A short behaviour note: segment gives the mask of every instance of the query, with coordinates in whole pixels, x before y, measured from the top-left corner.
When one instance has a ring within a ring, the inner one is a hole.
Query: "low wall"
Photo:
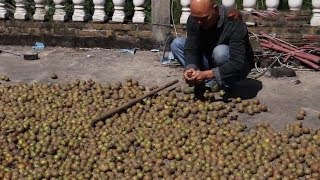
[[[42,42],[47,46],[80,47],[122,48],[130,48],[137,47],[143,49],[159,48],[159,45],[152,39],[152,25],[148,24],[115,24],[109,23],[77,22],[50,22],[28,21],[11,20],[0,20],[0,45],[25,45],[32,46],[36,42]],[[261,30],[274,35],[277,37],[295,44],[302,44],[316,42],[320,42],[320,27],[312,27],[308,24],[309,16],[298,14],[293,19],[283,18],[265,19],[262,21],[255,20],[257,26],[249,26],[248,28],[250,32],[257,33]],[[182,35],[185,34],[185,26],[177,25],[178,33]],[[251,16],[245,16],[246,22]]]
[[[92,23],[70,22],[40,22],[34,21],[2,20],[0,23],[0,44],[5,45],[33,45],[36,41],[45,43],[46,46],[84,47],[101,47],[105,48],[136,47],[136,46],[147,49],[152,47],[151,31],[149,25],[123,24],[108,24]]]

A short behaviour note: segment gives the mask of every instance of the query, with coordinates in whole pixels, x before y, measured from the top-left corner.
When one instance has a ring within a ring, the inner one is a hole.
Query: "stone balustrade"
[[[72,17],[69,21],[85,21],[104,22],[108,19],[105,7],[106,0],[93,0],[94,8],[94,14],[86,14],[84,9],[84,5],[85,0],[72,0],[74,9]],[[121,23],[125,22],[125,12],[126,0],[112,0],[114,6],[113,15],[110,20],[117,23]],[[134,8],[134,15],[132,19],[132,23],[145,23],[146,19],[145,6],[146,0],[133,0]],[[53,0],[55,6],[55,10],[52,19],[55,21],[64,21],[68,20],[65,8],[65,0]],[[35,11],[33,15],[33,19],[37,21],[44,21],[48,19],[45,8],[46,0],[34,0]],[[14,20],[15,19],[23,20],[28,18],[25,4],[25,0],[14,0],[15,4],[15,8],[13,16]],[[188,17],[190,14],[190,7],[189,9],[190,0],[174,0],[175,3],[180,3],[181,9],[180,24],[186,24]],[[312,0],[312,5],[313,7],[312,12],[313,14],[310,20],[310,26],[320,26],[320,0]],[[243,0],[242,6],[245,11],[251,12],[257,8],[257,0]],[[266,10],[271,11],[277,11],[278,8],[281,1],[279,0],[264,0],[265,2]],[[288,4],[290,11],[298,11],[302,9],[303,0],[288,0]],[[9,17],[9,13],[6,8],[5,4],[5,0],[0,0],[0,19],[5,19]],[[237,7],[240,6],[236,4],[236,0],[222,0],[222,4],[228,7]]]
[[[8,0],[0,0],[0,45],[25,45],[29,46],[36,42],[42,42],[48,46],[79,47],[90,47],[113,48],[136,47],[142,49],[151,49],[161,47],[169,35],[186,36],[186,28],[185,24],[190,14],[190,0],[174,0],[171,4],[170,0],[147,0],[120,1],[102,0],[85,1],[81,0],[54,0],[49,9],[46,0],[27,0],[27,2],[18,0],[13,4],[8,4]],[[285,4],[277,3],[283,1],[269,0],[264,0],[263,8],[261,8],[262,0],[254,1],[256,5],[249,7],[249,11],[243,9],[246,7],[235,0],[218,0],[226,6],[232,6],[242,11],[244,21],[247,23],[249,31],[256,34],[261,30],[267,33],[294,44],[298,46],[313,43],[319,43],[320,38],[319,13],[319,0],[310,0],[305,2],[301,10],[289,10],[289,3]],[[173,13],[175,21],[170,20],[171,16],[170,11],[171,7],[175,7]],[[313,4],[313,9],[306,9],[306,3],[311,8]],[[171,24],[175,23],[175,27]]]

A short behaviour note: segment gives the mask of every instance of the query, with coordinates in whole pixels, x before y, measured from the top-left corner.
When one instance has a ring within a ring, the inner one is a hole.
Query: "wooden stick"
[[[174,80],[155,89],[141,96],[134,99],[130,100],[126,103],[116,108],[110,110],[105,113],[104,113],[100,116],[92,121],[92,125],[100,121],[102,121],[110,117],[115,114],[124,110],[134,105],[143,99],[149,96],[151,96],[160,91],[179,82],[179,80]]]

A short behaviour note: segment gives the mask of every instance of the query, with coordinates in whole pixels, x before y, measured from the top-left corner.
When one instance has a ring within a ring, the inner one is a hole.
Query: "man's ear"
[[[213,9],[216,10],[219,8],[217,4],[215,2],[213,5]]]

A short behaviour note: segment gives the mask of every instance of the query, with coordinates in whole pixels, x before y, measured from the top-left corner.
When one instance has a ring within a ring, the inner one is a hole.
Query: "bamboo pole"
[[[158,92],[162,90],[179,82],[179,80],[175,79],[177,80],[172,81],[161,86],[141,96],[131,100],[124,104],[116,108],[110,110],[104,113],[100,116],[92,121],[92,125],[100,121],[102,121],[110,117],[115,114],[120,112],[134,105],[143,99],[149,96],[151,96]]]

